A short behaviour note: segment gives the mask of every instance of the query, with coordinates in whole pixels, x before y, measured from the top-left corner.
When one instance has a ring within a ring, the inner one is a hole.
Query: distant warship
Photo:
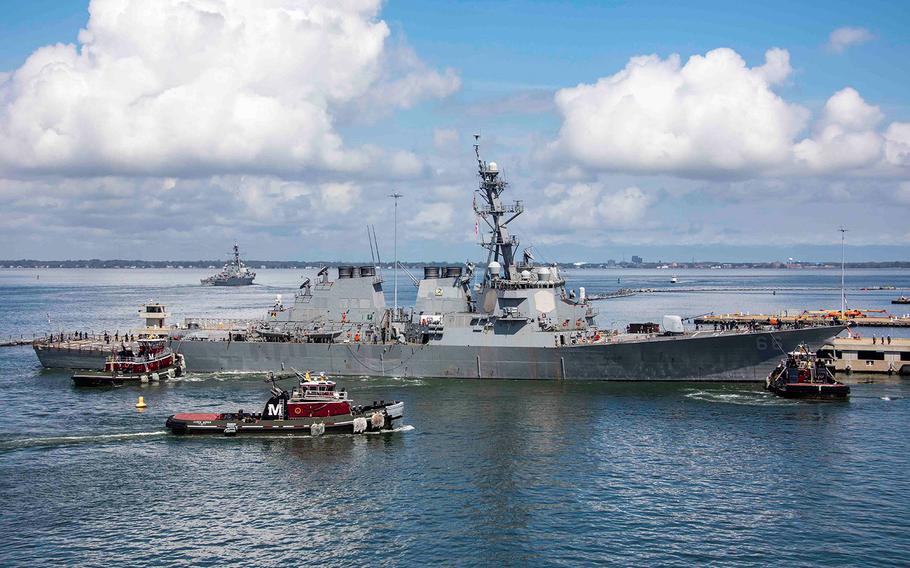
[[[192,324],[171,332],[171,346],[185,357],[188,370],[196,372],[233,371],[263,371],[296,367],[322,370],[334,376],[443,377],[486,379],[689,380],[763,381],[776,358],[804,343],[817,346],[845,329],[842,325],[736,330],[687,330],[678,316],[664,316],[662,326],[647,326],[647,333],[628,333],[596,327],[596,311],[582,288],[569,291],[557,265],[537,264],[530,248],[516,255],[520,242],[507,228],[524,210],[523,202],[504,203],[501,196],[508,187],[494,162],[484,162],[475,143],[480,182],[475,194],[474,211],[489,229],[480,245],[488,252],[484,266],[425,266],[422,280],[414,278],[418,299],[411,310],[388,308],[385,303],[382,276],[376,266],[338,266],[335,280],[325,266],[313,281],[305,279],[288,307],[278,298],[263,320],[235,326],[229,330],[193,330]],[[36,349],[43,364],[54,367],[55,352]]]
[[[222,271],[214,275],[201,280],[202,285],[219,286],[242,286],[251,285],[255,278],[256,274],[243,264],[240,258],[238,245],[235,243],[233,247],[233,260],[224,265]]]

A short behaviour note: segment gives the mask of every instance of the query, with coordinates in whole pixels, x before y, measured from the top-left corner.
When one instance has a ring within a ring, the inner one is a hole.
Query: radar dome
[[[498,166],[496,162],[489,162],[488,167],[488,171],[493,172],[498,172]]]
[[[527,270],[523,270],[520,274],[521,279],[524,280],[529,280],[531,276],[531,272]]]

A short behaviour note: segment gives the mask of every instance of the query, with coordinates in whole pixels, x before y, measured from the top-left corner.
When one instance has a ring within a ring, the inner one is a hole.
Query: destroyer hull
[[[62,347],[34,345],[34,349],[37,357],[42,366],[46,368],[58,368],[80,370],[98,370],[104,368],[107,358],[112,355],[111,351],[92,349],[75,349]]]
[[[650,380],[763,381],[767,374],[769,364],[801,343],[818,346],[840,332],[843,327],[825,327],[781,331],[670,338],[606,344],[546,348],[540,347],[501,347],[422,345],[383,345],[348,343],[209,342],[201,341],[173,342],[173,348],[184,354],[189,370],[196,372],[238,371],[265,371],[285,367],[320,369],[334,376],[440,377],[484,379]]]
[[[353,343],[291,343],[273,342],[171,341],[171,348],[184,355],[188,372],[259,372],[293,367],[315,369],[339,376],[447,377],[456,378],[658,381],[687,380],[761,382],[767,376],[769,365],[802,343],[817,347],[839,333],[844,327],[832,326],[778,331],[714,335],[709,332],[693,336],[562,347],[502,347],[427,345],[388,345]],[[106,354],[100,352],[45,349],[35,349],[43,366],[51,368],[101,368]]]

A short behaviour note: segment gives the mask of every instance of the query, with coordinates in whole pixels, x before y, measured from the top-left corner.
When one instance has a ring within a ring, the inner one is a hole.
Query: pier
[[[804,312],[796,315],[784,314],[775,315],[734,313],[726,314],[708,314],[694,318],[694,323],[700,325],[726,324],[743,325],[757,324],[794,326],[799,325],[814,325],[827,324],[840,319],[832,316],[829,312]],[[891,316],[887,315],[875,316],[865,314],[853,315],[848,311],[848,316],[841,321],[853,326],[872,327],[910,327],[910,316]]]
[[[910,339],[906,338],[878,337],[861,337],[855,334],[850,337],[838,337],[833,339],[820,349],[818,353],[820,358],[829,360],[832,367],[837,373],[861,373],[896,374],[905,375],[910,374]]]
[[[9,347],[25,345],[31,345],[35,338],[23,338],[25,337],[15,338],[11,337],[6,339],[0,339],[0,347]]]

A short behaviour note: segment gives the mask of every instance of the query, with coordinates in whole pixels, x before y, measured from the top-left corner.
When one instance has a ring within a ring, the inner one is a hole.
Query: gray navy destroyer
[[[225,264],[221,272],[201,280],[201,285],[218,286],[245,286],[253,284],[256,274],[246,266],[243,263],[240,259],[239,249],[236,242],[233,247],[233,259],[229,262]]]
[[[172,349],[184,355],[188,371],[265,371],[289,367],[320,369],[334,376],[443,377],[482,379],[685,380],[763,381],[776,358],[802,344],[819,345],[845,329],[840,325],[714,331],[685,329],[679,316],[667,316],[659,329],[640,334],[601,329],[595,324],[596,309],[583,292],[568,291],[558,265],[536,263],[530,248],[519,251],[519,240],[508,227],[525,210],[522,202],[505,203],[501,196],[508,188],[495,162],[484,162],[475,144],[480,182],[473,207],[490,230],[481,242],[488,255],[484,266],[427,266],[418,282],[416,304],[408,310],[386,307],[381,274],[376,266],[339,266],[336,271],[323,267],[314,280],[305,279],[287,307],[278,298],[264,319],[222,331],[194,330],[192,325],[170,330]],[[44,366],[73,366],[74,359],[36,344],[36,351]]]

